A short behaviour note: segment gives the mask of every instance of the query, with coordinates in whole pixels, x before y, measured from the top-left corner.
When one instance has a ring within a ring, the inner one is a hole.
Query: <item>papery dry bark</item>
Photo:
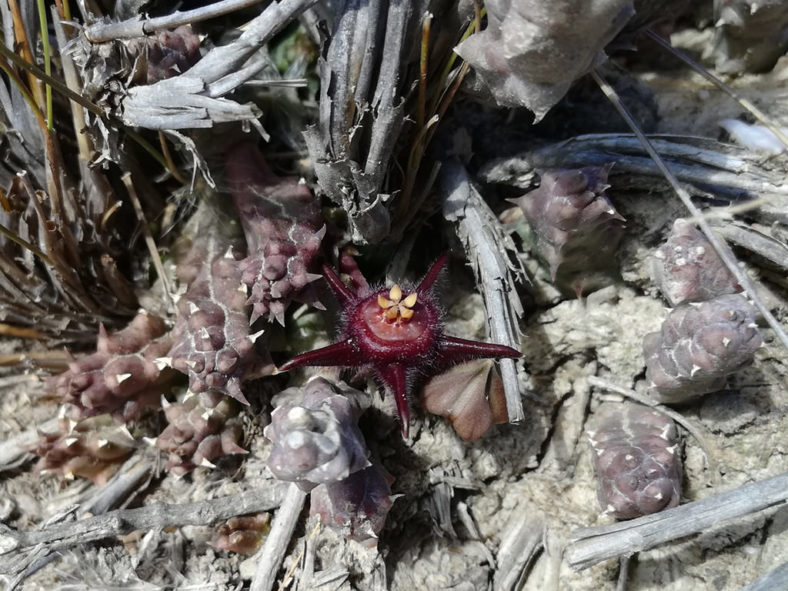
[[[324,52],[325,60],[320,63],[321,87],[319,121],[307,129],[304,134],[320,188],[333,202],[341,205],[348,216],[352,241],[358,244],[377,244],[389,238],[396,213],[392,208],[396,192],[402,190],[399,173],[393,163],[401,144],[408,144],[401,139],[408,132],[407,99],[411,86],[417,79],[418,48],[423,21],[427,14],[440,14],[445,26],[433,28],[431,48],[447,46],[445,37],[452,38],[461,27],[456,5],[445,0],[382,0],[374,2],[350,0],[336,10],[327,7],[320,16],[326,16],[331,33]]]
[[[603,48],[619,32],[634,13],[630,0],[564,0],[546,3],[538,0],[495,0],[486,2],[488,26],[485,30],[470,37],[455,48],[456,52],[473,66],[487,90],[498,105],[517,107],[524,106],[533,111],[538,121],[563,97],[573,82],[604,60]]]
[[[647,407],[635,404],[605,403],[596,410],[588,435],[593,449],[600,505],[608,513],[619,519],[629,519],[675,506],[679,503],[681,492],[682,468],[679,440],[675,425],[671,419],[658,412]]]
[[[493,360],[482,359],[455,366],[429,380],[422,389],[422,404],[427,411],[447,418],[459,436],[466,441],[474,441],[486,433],[493,424],[507,423],[508,419],[503,383]]]
[[[647,334],[644,338],[643,347],[647,368],[646,377],[650,384],[650,393],[656,400],[666,403],[679,403],[724,387],[727,376],[750,364],[756,351],[762,344],[762,338],[755,323],[756,311],[741,295],[724,295],[709,301],[697,304],[684,304],[674,309],[663,323],[660,331]]]

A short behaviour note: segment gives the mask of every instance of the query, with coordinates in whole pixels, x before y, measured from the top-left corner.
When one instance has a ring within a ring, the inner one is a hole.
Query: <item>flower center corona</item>
[[[377,303],[383,312],[384,317],[387,322],[392,323],[399,321],[407,322],[414,316],[414,307],[418,298],[417,292],[412,293],[403,298],[403,294],[399,285],[395,284],[390,290],[387,298],[382,294],[378,295]]]

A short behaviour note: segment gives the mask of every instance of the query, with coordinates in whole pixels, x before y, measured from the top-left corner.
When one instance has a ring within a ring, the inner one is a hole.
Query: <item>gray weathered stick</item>
[[[768,202],[759,208],[770,216],[785,220],[788,201],[788,188],[783,183],[778,170],[770,170],[759,165],[761,159],[758,155],[743,148],[709,139],[687,136],[659,135],[650,137],[650,141],[679,181],[703,187],[713,187],[714,193],[732,195],[735,200],[744,197],[765,198]],[[612,178],[625,180],[627,185],[653,189],[655,177],[660,178],[660,171],[633,134],[590,134],[571,138],[567,140],[490,162],[482,167],[479,176],[489,182],[506,183],[525,189],[533,186],[536,169],[599,166],[615,161]]]
[[[442,164],[440,175],[441,190],[444,195],[444,213],[447,220],[455,223],[457,235],[463,243],[482,293],[487,311],[491,340],[521,350],[518,322],[524,311],[514,286],[516,269],[512,268],[506,254],[507,250],[515,251],[514,245],[478,192],[472,185],[462,164],[456,158]],[[503,359],[499,361],[504,388],[509,421],[514,423],[524,419],[516,362],[511,359]]]
[[[543,514],[539,511],[535,510],[524,513],[512,523],[503,535],[500,548],[497,557],[497,568],[495,574],[493,587],[495,591],[510,591],[516,588],[523,576],[525,570],[542,547],[545,533],[545,523]]]
[[[786,562],[752,583],[743,588],[741,591],[778,591],[788,589],[788,562]]]
[[[579,529],[574,532],[564,554],[565,559],[572,568],[581,570],[607,559],[646,550],[671,541],[714,528],[723,522],[783,504],[788,500],[788,472],[765,480],[745,485],[731,491],[647,516],[606,526]]]
[[[177,505],[161,503],[156,503],[139,508],[119,510],[89,518],[57,524],[38,531],[19,532],[3,526],[0,530],[0,555],[45,543],[50,551],[127,533],[136,530],[188,525],[206,525],[240,515],[271,510],[278,506],[279,495],[262,494],[258,491],[248,491],[241,494],[198,502]]]
[[[263,0],[221,0],[210,5],[187,11],[177,11],[171,14],[156,18],[145,19],[139,18],[131,19],[119,22],[97,22],[83,29],[85,36],[91,43],[99,43],[114,40],[141,37],[159,30],[178,27],[182,25],[201,21],[216,17],[257,4]]]
[[[788,268],[788,245],[749,227],[744,224],[735,222],[727,223],[712,223],[714,230],[730,243],[738,245],[758,254],[785,269]]]
[[[274,519],[272,526],[264,544],[255,557],[258,566],[250,587],[250,591],[270,591],[273,587],[275,580],[299,517],[304,505],[307,494],[294,484],[290,484],[283,501]]]
[[[89,497],[80,502],[79,511],[79,516],[104,514],[114,508],[122,508],[128,505],[137,493],[146,487],[153,476],[155,464],[155,460],[149,450],[139,450],[123,464],[119,470],[107,483],[100,487],[91,489]]]

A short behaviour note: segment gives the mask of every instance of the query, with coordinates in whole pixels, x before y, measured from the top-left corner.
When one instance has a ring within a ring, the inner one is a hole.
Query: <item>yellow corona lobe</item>
[[[389,322],[393,322],[399,319],[404,320],[408,320],[413,317],[414,313],[413,308],[417,302],[418,296],[417,291],[408,295],[403,299],[402,289],[396,283],[390,290],[387,299],[383,294],[379,294],[377,300],[378,305],[384,312],[384,318]]]
[[[389,297],[392,301],[397,303],[401,300],[402,296],[402,292],[400,287],[396,284],[394,284],[391,289],[389,293]]]

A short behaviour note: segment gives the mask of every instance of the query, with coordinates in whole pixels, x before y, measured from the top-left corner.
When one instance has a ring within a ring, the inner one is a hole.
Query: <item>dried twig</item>
[[[781,128],[773,122],[770,118],[748,99],[741,96],[721,80],[699,64],[693,60],[685,53],[673,47],[669,42],[665,40],[650,29],[646,29],[645,34],[662,47],[683,61],[697,73],[716,86],[741,105],[745,109],[751,113],[765,126],[776,135],[779,140],[788,148],[788,138]]]
[[[744,224],[736,222],[722,223],[712,223],[714,230],[729,242],[747,249],[765,258],[784,269],[788,269],[788,245],[756,230]]]
[[[704,138],[673,135],[657,135],[649,137],[651,143],[679,181],[712,190],[718,196],[727,196],[735,200],[746,198],[763,198],[765,202],[758,202],[762,212],[771,218],[787,220],[788,190],[778,169],[772,171],[760,165],[762,157],[744,148]],[[640,187],[653,193],[655,177],[662,179],[659,169],[633,134],[589,134],[575,137],[530,151],[493,161],[483,166],[480,175],[485,181],[510,184],[525,189],[533,186],[537,168],[569,168],[589,166],[601,166],[612,161],[616,163],[611,174],[617,186]]]
[[[520,517],[513,522],[502,536],[501,544],[497,557],[498,566],[495,574],[494,591],[509,591],[519,588],[518,584],[521,580],[527,567],[542,548],[546,525],[543,514],[535,509],[527,512],[523,512]]]
[[[456,231],[464,245],[483,295],[488,315],[491,340],[521,350],[518,322],[524,311],[515,289],[515,282],[522,278],[521,272],[512,266],[505,251],[517,251],[510,239],[502,230],[499,223],[469,179],[463,166],[458,160],[454,159],[443,164],[441,171],[441,183],[444,196],[444,211],[446,218],[456,224]],[[501,359],[500,364],[510,422],[518,422],[524,419],[517,367],[513,359]]]
[[[122,180],[127,189],[129,198],[132,204],[154,266],[161,282],[168,302],[168,309],[177,311],[172,293],[172,290],[160,256],[159,251],[152,234],[132,180],[131,174],[127,172],[123,175]]]
[[[649,549],[665,543],[714,528],[724,521],[741,517],[772,507],[784,504],[788,501],[788,472],[767,479],[742,486],[737,489],[661,512],[636,519],[611,525],[579,529],[574,532],[564,554],[566,562],[575,570],[583,570],[603,560]]]
[[[128,506],[138,492],[145,489],[153,478],[155,463],[148,450],[141,450],[129,458],[112,478],[104,486],[89,489],[87,498],[81,502],[78,512],[80,516],[86,516],[103,514],[115,507],[122,508]]]
[[[31,449],[36,443],[40,437],[39,431],[48,432],[54,431],[58,427],[59,419],[52,419],[39,426],[30,428],[0,442],[0,472],[6,470],[16,468],[28,455]]]
[[[270,591],[275,583],[277,573],[280,567],[306,499],[307,494],[294,484],[290,484],[286,494],[279,509],[276,514],[273,524],[264,544],[255,557],[258,566],[250,587],[250,591]]]
[[[158,30],[174,28],[185,24],[203,21],[246,8],[262,1],[260,0],[221,0],[212,4],[184,12],[178,11],[161,17],[148,19],[134,18],[119,22],[100,22],[92,24],[84,29],[84,35],[92,43],[98,43],[121,39],[128,39],[148,35]]]
[[[259,109],[253,104],[241,105],[231,100],[218,98],[230,92],[258,73],[267,63],[264,59],[247,63],[259,49],[294,18],[313,4],[317,0],[283,0],[271,4],[257,17],[248,23],[242,35],[230,44],[215,48],[183,74],[151,84],[131,88],[122,103],[123,121],[128,125],[164,130],[188,128],[207,128],[221,122],[234,121],[249,121],[264,133],[258,122]]]
[[[774,591],[788,588],[788,562],[786,562],[752,583],[741,589],[741,591]]]
[[[21,532],[4,527],[0,533],[0,554],[22,550],[38,544],[47,544],[50,551],[128,533],[135,530],[145,530],[170,526],[205,525],[242,515],[276,509],[279,501],[277,495],[262,494],[258,489],[231,496],[180,505],[157,503],[134,509],[123,509],[84,519],[53,525],[37,531]]]

